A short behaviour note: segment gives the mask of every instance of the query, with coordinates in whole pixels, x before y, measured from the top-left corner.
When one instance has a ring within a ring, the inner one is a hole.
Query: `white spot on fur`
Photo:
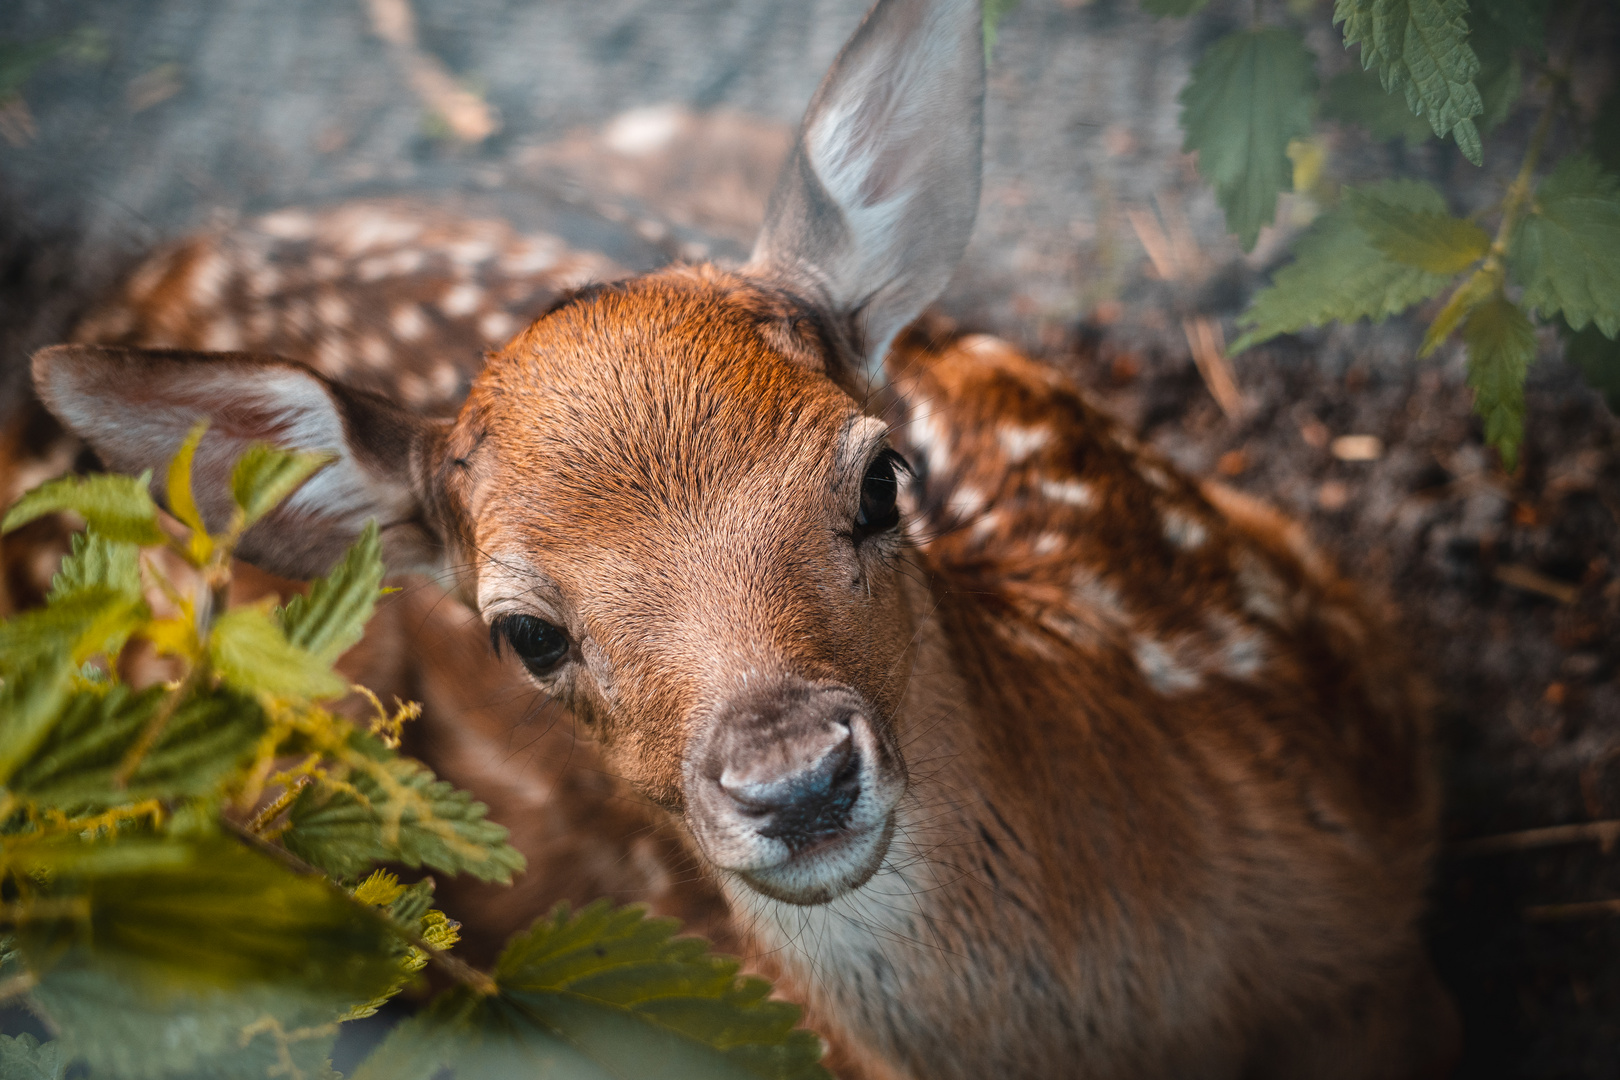
[[[323,291],[316,299],[316,312],[321,321],[330,327],[339,328],[346,327],[351,319],[351,312],[348,302],[335,292]]]
[[[1068,504],[1084,509],[1090,509],[1096,505],[1096,492],[1091,486],[1079,480],[1071,479],[1063,481],[1046,480],[1041,483],[1041,491],[1044,496],[1054,501]]]
[[[1245,612],[1279,625],[1285,623],[1286,603],[1286,587],[1281,579],[1253,552],[1245,550],[1240,552],[1235,561],[1236,584],[1242,596],[1242,608]]]
[[[957,518],[964,521],[978,515],[985,508],[986,500],[984,493],[971,485],[959,485],[951,494],[947,504],[950,512]]]
[[[1150,484],[1161,491],[1168,491],[1171,487],[1171,481],[1169,475],[1157,465],[1148,461],[1138,461],[1136,468],[1139,475]]]
[[[459,267],[472,267],[486,262],[496,254],[496,246],[488,240],[477,238],[469,238],[452,242],[445,247],[450,260]]]
[[[1011,464],[1021,463],[1050,443],[1051,431],[1045,428],[1033,428],[1015,425],[1004,425],[997,430],[998,438]]]
[[[992,536],[1001,526],[1001,515],[993,511],[979,517],[971,529],[969,535],[970,539],[975,543],[982,544]]]
[[[948,471],[950,464],[950,442],[946,430],[936,421],[930,408],[922,403],[911,415],[906,426],[906,437],[908,442],[923,458],[923,464],[927,472],[936,474]]]
[[[390,324],[395,336],[404,343],[419,340],[427,331],[427,322],[419,307],[413,304],[406,304],[395,308],[391,315]]]
[[[461,381],[459,370],[450,362],[442,362],[434,368],[431,379],[433,388],[440,398],[445,399],[453,397],[459,389]]]
[[[483,300],[483,289],[469,282],[464,282],[456,285],[447,291],[438,304],[444,313],[453,318],[465,317],[478,310]]]
[[[1147,679],[1151,687],[1160,693],[1168,695],[1188,692],[1198,689],[1202,684],[1202,678],[1199,672],[1187,666],[1163,643],[1151,638],[1139,635],[1133,638],[1132,652],[1137,665]]]
[[[337,248],[351,257],[376,248],[397,246],[415,239],[421,232],[423,226],[410,218],[372,209],[358,209],[340,215],[333,224]]]
[[[282,275],[276,268],[266,265],[261,265],[252,271],[246,278],[246,286],[250,295],[260,298],[266,298],[275,294],[282,285]]]
[[[516,327],[516,321],[504,311],[497,310],[488,313],[479,320],[479,330],[486,341],[498,344],[507,340],[513,333]]]
[[[387,342],[378,335],[367,335],[360,341],[360,353],[362,358],[368,366],[380,370],[388,368],[393,359],[391,350]]]
[[[189,282],[189,298],[192,305],[201,308],[212,307],[220,301],[231,271],[230,263],[217,250],[209,249],[192,266]]]
[[[556,238],[548,236],[535,236],[526,238],[506,253],[500,261],[499,267],[502,272],[513,275],[527,275],[543,272],[555,266],[563,246]]]
[[[1163,517],[1163,529],[1165,538],[1173,545],[1183,550],[1190,551],[1200,547],[1208,540],[1208,529],[1204,524],[1191,514],[1179,508],[1172,507],[1165,511]]]
[[[1206,617],[1217,646],[1212,671],[1238,680],[1250,680],[1257,674],[1267,659],[1266,641],[1261,634],[1225,612],[1214,612]]]
[[[398,382],[399,391],[407,403],[418,406],[427,404],[433,397],[433,391],[427,381],[420,376],[413,373],[402,375]]]
[[[201,344],[204,351],[228,352],[241,350],[245,345],[239,324],[228,316],[217,319],[210,323],[203,334]]]
[[[633,109],[625,112],[611,120],[604,130],[603,140],[608,149],[625,156],[640,156],[661,150],[677,137],[681,129],[684,110],[679,105],[663,104]]]
[[[1055,553],[1064,546],[1068,538],[1063,534],[1052,531],[1045,531],[1038,536],[1032,546],[1033,553],[1039,556],[1045,556]]]
[[[324,374],[331,376],[341,375],[347,369],[350,359],[341,339],[332,335],[323,335],[315,347],[314,366]]]
[[[283,210],[265,216],[259,219],[258,225],[259,231],[280,240],[295,242],[309,239],[315,233],[315,222],[313,217],[304,211],[294,210]]]

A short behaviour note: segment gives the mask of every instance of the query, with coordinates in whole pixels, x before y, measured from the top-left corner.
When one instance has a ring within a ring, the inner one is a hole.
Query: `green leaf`
[[[1209,0],[1142,0],[1143,9],[1156,16],[1171,16],[1178,17],[1190,15],[1202,9]]]
[[[1273,27],[1228,34],[1207,50],[1179,97],[1185,151],[1198,153],[1198,172],[1214,186],[1230,230],[1238,236],[1245,250],[1252,249],[1261,227],[1274,219],[1278,194],[1291,186],[1292,168],[1286,152],[1290,140],[1308,135],[1311,129],[1311,101],[1315,89],[1314,58],[1297,34]]]
[[[1358,224],[1374,247],[1394,261],[1440,275],[1455,275],[1482,259],[1489,250],[1491,238],[1482,228],[1470,221],[1453,217],[1447,213],[1416,209],[1382,199],[1376,193],[1351,191],[1345,195]]]
[[[1564,159],[1536,191],[1534,209],[1521,226],[1513,248],[1512,268],[1516,278],[1525,286],[1524,303],[1548,319],[1560,313],[1576,331],[1594,322],[1608,338],[1620,334],[1620,182],[1603,171],[1591,157],[1577,155]]]
[[[267,728],[265,715],[253,700],[223,690],[179,704],[122,789],[114,784],[114,774],[169,692],[160,685],[136,691],[122,685],[78,691],[64,706],[60,720],[35,753],[11,776],[10,790],[40,807],[65,810],[93,810],[155,798],[167,800],[215,796],[245,761],[250,760]]]
[[[1495,298],[1475,308],[1462,329],[1468,353],[1468,385],[1475,391],[1474,410],[1484,419],[1486,443],[1501,452],[1505,466],[1511,471],[1515,466],[1523,432],[1524,402],[1523,386],[1527,372],[1536,355],[1536,339],[1533,325],[1523,311],[1499,293]]]
[[[1474,80],[1479,71],[1479,60],[1468,42],[1467,0],[1336,0],[1334,22],[1343,24],[1346,45],[1361,44],[1363,67],[1378,72],[1383,87],[1390,92],[1402,90],[1412,113],[1427,116],[1436,136],[1452,135],[1466,158],[1477,166],[1483,161],[1480,137],[1472,118],[1482,113],[1484,106]]]
[[[76,594],[98,589],[105,589],[127,597],[141,597],[142,587],[139,566],[139,550],[135,545],[112,541],[93,530],[73,534],[69,556],[64,558],[52,580],[46,603],[58,602]]]
[[[64,1080],[70,1060],[57,1040],[41,1043],[30,1034],[25,1033],[15,1037],[0,1034],[0,1080]]]
[[[36,658],[26,666],[8,675],[0,689],[0,787],[4,787],[16,771],[48,737],[59,719],[71,691],[72,678],[78,666],[65,651],[56,651]]]
[[[151,474],[149,470],[138,477],[101,473],[84,476],[65,476],[41,485],[22,496],[7,512],[0,524],[0,533],[9,532],[33,520],[55,512],[72,511],[87,521],[93,529],[109,540],[144,546],[158,546],[168,541],[157,522],[157,509],[148,489]]]
[[[1595,325],[1590,325],[1579,331],[1570,330],[1565,323],[1558,328],[1565,341],[1566,359],[1580,370],[1589,384],[1602,395],[1611,412],[1620,416],[1620,343],[1604,336]]]
[[[228,610],[213,623],[208,643],[208,653],[213,666],[228,684],[240,690],[291,698],[330,699],[344,696],[348,691],[348,683],[333,671],[329,663],[288,641],[280,627],[263,608],[243,607]]]
[[[1431,136],[1432,130],[1426,119],[1414,115],[1406,106],[1403,98],[1385,91],[1376,75],[1361,69],[1353,69],[1336,76],[1328,82],[1322,93],[1322,114],[1329,119],[1360,125],[1376,138],[1383,140],[1402,138],[1410,147],[1419,144]]]
[[[1457,330],[1475,309],[1500,293],[1502,286],[1502,274],[1497,267],[1482,267],[1468,276],[1452,293],[1428,327],[1418,350],[1419,358],[1426,358]]]
[[[1234,354],[1273,337],[1337,320],[1350,321],[1365,317],[1378,322],[1442,291],[1451,278],[1395,262],[1374,246],[1358,222],[1353,206],[1357,193],[1348,191],[1342,205],[1319,218],[1295,244],[1296,261],[1276,273],[1272,286],[1259,292],[1238,323],[1247,330],[1229,349]],[[1411,181],[1387,181],[1358,190],[1360,194],[1384,205],[1421,213],[1445,214],[1442,196],[1429,185]]]
[[[340,563],[328,575],[312,583],[308,594],[295,596],[280,613],[281,625],[289,641],[325,661],[332,662],[361,639],[375,606],[384,572],[377,523],[371,521]]]
[[[129,637],[151,615],[142,598],[97,587],[75,592],[44,607],[31,609],[0,624],[0,675],[8,675],[48,653],[62,652],[68,654],[76,667],[97,654],[115,655]]]
[[[175,988],[229,988],[267,983],[333,1000],[363,1000],[391,982],[395,969],[392,950],[398,938],[391,928],[324,880],[301,876],[227,838],[144,838],[125,834],[112,843],[85,843],[76,839],[25,848],[11,857],[25,874],[50,884],[29,891],[12,906],[19,950],[28,969],[43,974],[60,962],[119,963],[127,976],[160,993]],[[63,913],[68,901],[83,905],[83,914]]]
[[[59,1031],[64,1053],[88,1062],[94,1075],[124,1080],[287,1080],[301,1075],[308,1080],[339,1080],[328,1064],[338,1027],[331,1019],[342,1010],[344,998],[257,985],[227,991],[153,986],[125,964],[90,962],[81,957],[72,957],[50,969],[30,996],[31,1005],[45,1014]]]
[[[524,868],[524,857],[507,843],[508,829],[486,818],[487,807],[415,761],[390,755],[375,763],[382,777],[358,770],[348,780],[358,794],[318,781],[304,789],[289,811],[290,826],[280,839],[290,852],[339,879],[355,878],[383,860],[414,867],[425,865],[447,873],[467,873],[484,880],[507,883]]]
[[[459,988],[440,996],[428,1009],[400,1025],[355,1075],[355,1080],[416,1080],[445,1066],[461,1078],[659,1077],[663,1080],[755,1077],[794,1080],[827,1077],[819,1063],[820,1039],[797,1027],[798,1008],[769,998],[770,986],[762,980],[738,977],[738,961],[710,954],[701,939],[675,937],[674,920],[646,918],[638,908],[615,909],[600,901],[572,915],[565,905],[510,943],[494,971],[499,993],[487,998]]]
[[[250,445],[235,465],[232,476],[232,492],[235,503],[244,513],[244,525],[252,525],[282,502],[318,470],[336,460],[336,453],[312,453],[285,450],[264,442],[255,442]]]

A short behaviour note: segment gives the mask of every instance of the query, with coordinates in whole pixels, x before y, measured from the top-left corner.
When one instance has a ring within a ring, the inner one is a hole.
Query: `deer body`
[[[1387,635],[1281,517],[1238,495],[1196,485],[1088,405],[1071,384],[989,337],[932,341],[900,332],[941,289],[968,238],[977,201],[983,52],[977,3],[880,0],[816,95],[751,262],[737,271],[687,266],[570,294],[488,359],[452,419],[431,419],[278,358],[63,345],[35,359],[44,402],[116,467],[160,465],[201,414],[215,421],[196,458],[204,515],[222,513],[228,464],[251,438],[340,451],[340,459],[242,542],[243,555],[289,577],[318,573],[373,516],[398,567],[463,568],[458,585],[543,689],[591,730],[607,768],[674,820],[730,905],[728,937],[807,1005],[840,1073],[876,1077],[1419,1077],[1444,1066],[1450,1013],[1422,954],[1418,928],[1437,805],[1421,706]],[[200,329],[162,335],[120,316],[98,330],[136,344],[193,345]],[[345,318],[393,326],[402,307],[381,304]],[[230,337],[229,347],[261,347],[274,320]]]

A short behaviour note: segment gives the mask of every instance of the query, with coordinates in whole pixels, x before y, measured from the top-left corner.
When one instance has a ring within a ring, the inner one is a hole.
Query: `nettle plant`
[[[167,470],[168,520],[160,517],[144,476],[63,477],[23,495],[0,524],[6,532],[47,514],[68,511],[85,520],[43,606],[0,624],[0,1002],[27,1005],[57,1036],[49,1042],[0,1036],[0,1077],[207,1077],[211,1080],[334,1077],[329,1056],[341,1023],[371,1014],[433,964],[451,986],[395,1029],[352,1075],[373,1080],[426,1080],[447,1066],[463,1077],[822,1077],[819,1038],[795,1026],[799,1012],[698,939],[675,937],[676,922],[600,902],[575,913],[563,906],[511,941],[492,972],[475,969],[451,954],[458,926],[432,907],[432,878],[405,884],[378,863],[506,882],[524,863],[482,805],[395,749],[413,705],[391,711],[333,670],[333,661],[358,640],[380,594],[384,570],[374,524],[327,576],[287,604],[228,605],[234,545],[243,532],[330,460],[255,444],[233,468],[234,516],[223,533],[209,533],[191,495],[191,462],[203,433],[197,428]],[[120,676],[138,654],[172,665],[173,678],[140,687]],[[333,708],[352,693],[369,704],[370,722],[353,723]]]
[[[1316,60],[1298,28],[1321,7],[1315,0],[1290,0],[1284,8],[1255,1],[1251,24],[1213,40],[1204,51],[1180,97],[1185,152],[1196,152],[1199,174],[1213,187],[1229,228],[1247,252],[1276,215],[1280,193],[1299,188],[1325,210],[1293,244],[1294,258],[1239,318],[1232,355],[1286,333],[1364,318],[1377,322],[1443,295],[1418,351],[1424,357],[1459,332],[1467,353],[1468,380],[1487,440],[1513,469],[1523,435],[1525,376],[1537,352],[1536,321],[1556,324],[1567,356],[1620,413],[1620,182],[1612,172],[1620,162],[1620,87],[1588,114],[1570,93],[1570,57],[1549,57],[1548,41],[1570,50],[1602,0],[1335,0],[1333,18],[1346,47],[1358,46],[1360,64],[1320,85]],[[1390,179],[1357,187],[1337,187],[1324,172],[1324,142],[1314,137],[1320,119],[1354,124],[1385,140],[1449,139],[1473,166],[1484,164],[1487,134],[1527,102],[1540,110],[1516,175],[1499,199],[1468,217],[1455,216],[1440,189],[1420,179]],[[1163,16],[1191,16],[1209,0],[1141,0],[1146,11]],[[1580,152],[1546,163],[1548,138],[1560,121]],[[986,19],[994,19],[1017,0],[989,0]]]

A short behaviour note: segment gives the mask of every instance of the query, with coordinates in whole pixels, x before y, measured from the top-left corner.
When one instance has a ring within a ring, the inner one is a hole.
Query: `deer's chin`
[[[858,831],[848,831],[826,839],[773,865],[733,871],[738,878],[755,891],[774,900],[797,905],[813,905],[825,903],[863,886],[881,866],[889,848],[894,827],[892,812],[882,822]]]

